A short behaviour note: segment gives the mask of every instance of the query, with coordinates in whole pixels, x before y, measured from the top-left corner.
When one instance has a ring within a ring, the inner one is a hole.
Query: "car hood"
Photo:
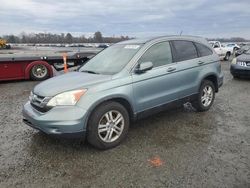
[[[250,61],[250,54],[243,54],[237,57],[237,61]]]
[[[42,96],[47,96],[51,97],[63,92],[81,88],[85,88],[88,86],[103,82],[104,82],[113,78],[109,75],[102,75],[94,74],[79,72],[70,72],[72,73],[67,73],[63,75],[57,76],[55,77],[42,82],[35,87],[33,91],[36,94]]]

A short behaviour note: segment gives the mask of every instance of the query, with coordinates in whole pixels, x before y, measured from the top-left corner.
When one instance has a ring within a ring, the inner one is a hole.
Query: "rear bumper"
[[[246,77],[250,77],[250,69],[249,65],[248,67],[241,66],[236,64],[232,64],[230,68],[230,71],[233,76],[239,76]]]
[[[22,111],[23,115],[23,122],[31,127],[41,131],[47,134],[52,135],[59,137],[72,138],[83,138],[85,137],[86,127],[86,117],[87,111],[86,111],[81,108],[74,106],[60,107],[56,107],[45,113],[41,113],[36,110],[31,106],[30,102],[27,102],[24,106]]]

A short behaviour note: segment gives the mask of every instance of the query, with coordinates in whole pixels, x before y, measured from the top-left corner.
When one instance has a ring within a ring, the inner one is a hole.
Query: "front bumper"
[[[55,107],[53,108],[49,111],[45,113],[42,113],[36,110],[31,106],[30,102],[27,102],[24,106],[22,111],[23,115],[23,122],[28,125],[45,133],[51,135],[55,135],[57,136],[78,138],[79,137],[84,138],[86,130],[86,126],[87,122],[86,123],[87,115],[87,111],[79,107],[75,106],[65,106]]]
[[[230,71],[233,76],[239,76],[246,77],[250,77],[250,66],[241,66],[237,64],[231,64]]]

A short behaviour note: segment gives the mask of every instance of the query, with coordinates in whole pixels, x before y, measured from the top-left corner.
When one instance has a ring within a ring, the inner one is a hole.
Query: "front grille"
[[[32,103],[31,102],[31,106],[38,111],[44,113],[49,111],[52,107],[46,107],[48,106],[42,107],[40,107]]]
[[[38,111],[42,112],[46,112],[50,110],[52,108],[48,107],[47,108],[47,104],[51,98],[49,97],[45,97],[31,93],[30,98],[30,102],[33,108],[37,110]]]
[[[32,102],[33,104],[38,105],[40,106],[42,103],[45,97],[44,97],[37,95],[33,95]]]

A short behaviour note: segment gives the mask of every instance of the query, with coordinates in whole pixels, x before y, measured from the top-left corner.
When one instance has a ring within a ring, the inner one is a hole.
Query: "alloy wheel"
[[[124,123],[125,123],[123,115],[119,112],[115,110],[110,110],[103,115],[99,122],[98,127],[98,132],[99,138],[103,141],[108,143],[116,141],[119,138],[123,131],[124,127]]]
[[[202,103],[204,107],[208,107],[212,102],[213,98],[213,88],[210,86],[208,85],[204,87],[201,98],[201,103]]]

